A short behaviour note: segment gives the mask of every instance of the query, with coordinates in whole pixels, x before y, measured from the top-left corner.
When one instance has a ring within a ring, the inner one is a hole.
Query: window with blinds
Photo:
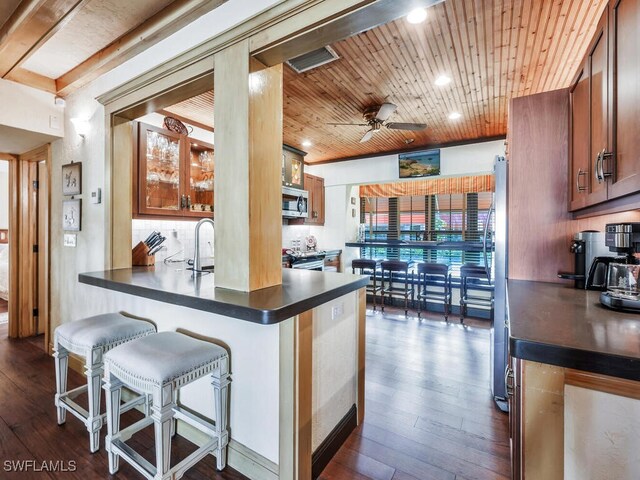
[[[361,198],[361,222],[367,224],[365,240],[438,241],[462,241],[481,242],[483,233],[493,196],[491,192],[418,196],[407,196],[391,198]],[[406,261],[423,261],[447,263],[456,271],[464,263],[482,264],[483,260],[481,252],[463,252],[459,250],[429,250],[405,248],[382,248],[362,248],[361,252],[362,258],[389,259],[400,259]],[[489,225],[489,230],[493,232],[493,225]]]

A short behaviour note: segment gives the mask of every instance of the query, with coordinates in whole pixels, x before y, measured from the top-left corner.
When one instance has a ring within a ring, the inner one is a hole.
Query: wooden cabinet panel
[[[591,177],[590,173],[589,136],[590,127],[589,120],[589,82],[587,65],[579,73],[576,81],[570,91],[571,108],[570,131],[571,166],[569,183],[570,187],[570,211],[585,207],[587,203]]]
[[[600,152],[609,151],[608,144],[608,43],[608,12],[606,9],[599,22],[594,42],[588,56],[590,84],[590,153],[591,177],[588,203],[593,204],[601,202],[607,199],[607,183],[602,173],[603,166]]]
[[[640,192],[640,144],[636,141],[640,126],[640,44],[637,40],[637,33],[640,29],[640,0],[611,0],[603,13],[586,56],[584,67],[572,89],[571,144],[570,191],[569,210],[574,211],[628,195]],[[584,155],[587,155],[588,184],[581,184],[578,177],[584,177]],[[589,90],[586,96],[581,84],[587,76],[589,81]],[[588,135],[584,135],[585,118],[588,118]]]
[[[637,35],[640,30],[640,0],[615,0],[610,3],[611,55],[612,84],[613,138],[613,151],[615,155],[609,163],[615,168],[613,180],[609,187],[609,198],[622,196],[640,190],[640,143],[637,138],[640,131],[640,44]]]
[[[309,194],[309,215],[307,219],[305,219],[305,224],[316,225],[324,225],[324,219],[325,215],[324,210],[324,180],[323,178],[308,174],[304,174],[305,187]]]

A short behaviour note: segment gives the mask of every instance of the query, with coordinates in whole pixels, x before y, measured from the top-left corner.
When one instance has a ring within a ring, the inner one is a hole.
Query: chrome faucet
[[[193,272],[193,276],[202,274],[201,266],[200,253],[200,238],[199,240],[200,230],[201,226],[205,223],[210,223],[214,228],[214,221],[209,218],[204,218],[199,220],[195,227],[195,240],[194,251]]]

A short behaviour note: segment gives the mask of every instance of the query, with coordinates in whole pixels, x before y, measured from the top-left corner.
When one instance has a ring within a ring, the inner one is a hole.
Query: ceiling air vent
[[[336,60],[339,58],[335,51],[330,47],[326,46],[319,49],[312,51],[289,60],[286,63],[299,73],[301,73]]]

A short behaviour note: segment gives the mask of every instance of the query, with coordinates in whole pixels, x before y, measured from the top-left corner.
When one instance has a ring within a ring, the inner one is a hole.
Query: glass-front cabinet
[[[211,217],[213,212],[214,151],[213,146],[164,129],[140,123],[138,127],[139,140],[137,200],[137,204],[133,207],[136,216]]]

